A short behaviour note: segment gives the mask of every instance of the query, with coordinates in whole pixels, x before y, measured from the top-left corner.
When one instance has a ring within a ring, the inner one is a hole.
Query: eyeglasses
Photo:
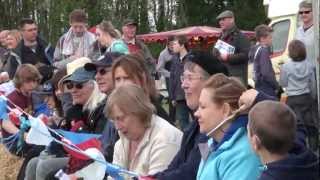
[[[71,90],[72,89],[75,87],[77,89],[82,89],[83,88],[83,84],[85,83],[72,83],[70,82],[66,84],[67,89]]]
[[[180,78],[181,82],[188,81],[189,82],[195,80],[199,80],[203,78],[202,76],[198,75],[184,75],[180,76]]]
[[[299,11],[299,15],[306,14],[308,14],[312,11],[308,10],[310,11]]]

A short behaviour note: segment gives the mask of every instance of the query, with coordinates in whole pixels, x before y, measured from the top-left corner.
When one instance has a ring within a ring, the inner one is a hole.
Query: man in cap
[[[123,36],[122,38],[125,43],[127,44],[129,51],[130,54],[138,53],[143,55],[143,56],[146,61],[149,72],[154,75],[156,72],[156,67],[155,69],[156,62],[147,46],[140,40],[136,39],[136,33],[138,24],[132,19],[125,19],[122,28]]]
[[[216,19],[217,19],[222,30],[222,33],[219,39],[225,42],[234,47],[234,53],[221,53],[221,58],[223,62],[227,67],[229,71],[231,76],[239,77],[245,85],[247,85],[248,63],[248,54],[250,47],[250,43],[246,36],[238,29],[235,23],[235,20],[234,15],[232,11],[226,10],[218,15]]]
[[[170,164],[167,169],[162,172],[155,174],[153,177],[160,180],[172,180],[177,179],[192,180],[196,179],[197,172],[198,168],[201,158],[200,152],[198,147],[198,143],[207,141],[207,136],[200,134],[198,121],[193,118],[193,112],[198,108],[199,104],[199,99],[200,93],[207,79],[212,75],[218,73],[223,73],[228,75],[228,71],[226,67],[215,57],[208,53],[204,52],[197,51],[195,52],[191,52],[184,66],[184,71],[181,77],[182,85],[183,90],[184,88],[186,102],[188,106],[191,110],[190,115],[192,116],[192,120],[189,126],[184,133],[180,149]]]
[[[123,55],[122,53],[114,52],[107,52],[105,55],[101,56],[101,58],[94,62],[85,64],[84,68],[88,71],[94,71],[95,73],[95,78],[97,82],[99,89],[101,92],[107,94],[107,95],[110,94],[113,88],[112,76],[111,69],[113,63],[115,59]]]

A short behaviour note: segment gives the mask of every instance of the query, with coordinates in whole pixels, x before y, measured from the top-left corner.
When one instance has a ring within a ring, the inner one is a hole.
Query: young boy
[[[312,152],[296,142],[296,118],[294,112],[286,105],[282,103],[274,101],[262,101],[254,106],[249,112],[248,135],[252,148],[258,155],[264,165],[264,168],[259,180],[281,180],[285,179],[296,180],[306,179],[311,180],[315,180],[319,178],[319,160]]]
[[[255,28],[255,32],[257,43],[257,44],[250,49],[249,56],[249,61],[254,63],[253,64],[253,78],[255,82],[255,88],[259,91],[261,91],[271,96],[276,96],[276,90],[277,90],[279,86],[275,76],[275,73],[273,69],[270,57],[271,53],[270,48],[272,44],[272,29],[266,25],[260,25]]]
[[[297,117],[297,123],[305,128],[309,147],[315,152],[317,151],[319,144],[318,137],[318,129],[319,125],[317,112],[316,107],[314,103],[313,97],[315,96],[313,92],[316,90],[316,86],[315,71],[313,66],[309,62],[306,58],[307,57],[305,45],[302,41],[298,40],[292,40],[289,44],[288,48],[289,54],[290,59],[281,67],[280,74],[280,85],[285,88],[285,91],[288,97],[287,100],[287,104],[295,113]]]

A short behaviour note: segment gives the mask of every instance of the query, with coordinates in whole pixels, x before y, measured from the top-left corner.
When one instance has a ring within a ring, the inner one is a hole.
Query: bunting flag
[[[78,171],[76,171],[75,176],[81,177],[85,180],[89,179],[102,180],[107,172],[113,179],[120,180],[124,180],[123,175],[134,177],[138,177],[137,173],[129,171],[119,166],[106,162],[105,158],[101,152],[101,142],[97,139],[102,135],[96,134],[92,134],[69,132],[70,131],[57,130],[49,128],[40,117],[36,118],[25,112],[7,99],[4,95],[0,95],[0,120],[6,120],[11,118],[7,115],[15,111],[14,116],[20,116],[18,118],[20,125],[26,128],[30,128],[26,138],[26,142],[30,144],[41,145],[48,146],[53,140],[59,144],[63,145],[66,150],[71,156],[82,160],[86,160],[90,159],[94,160],[94,162]],[[17,134],[10,136],[8,140],[16,141],[17,137],[19,137],[19,131]],[[10,108],[7,104],[8,100],[15,108]],[[50,134],[52,133],[59,137],[56,138]],[[24,118],[26,115],[29,121]],[[21,116],[22,114],[25,116]]]
[[[31,127],[28,133],[26,138],[26,142],[30,144],[41,145],[48,146],[54,139],[51,135],[47,127],[43,121],[39,118],[37,118],[29,117],[29,119]]]
[[[7,107],[7,103],[6,99],[2,98],[3,96],[2,94],[0,97],[0,121],[3,120],[8,119]]]
[[[71,146],[76,146],[74,147],[83,151],[84,151],[90,148],[95,148],[101,151],[102,149],[101,143],[98,139],[101,135],[96,134],[78,133],[60,130],[56,131],[58,132],[63,136],[62,141]],[[78,159],[84,160],[88,160],[92,157],[91,156],[87,156],[81,153],[77,152],[72,149],[71,149],[66,146],[64,146],[64,149],[72,156]]]

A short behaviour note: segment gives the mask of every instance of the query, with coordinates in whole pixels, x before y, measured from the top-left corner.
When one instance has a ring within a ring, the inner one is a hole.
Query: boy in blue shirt
[[[296,142],[297,138],[296,118],[294,112],[286,105],[282,103],[274,101],[262,101],[254,106],[249,112],[248,135],[253,150],[257,153],[264,165],[263,171],[260,176],[259,180],[281,180],[285,179],[296,180],[306,179],[311,180],[316,180],[319,176],[319,161],[317,157],[301,143]]]

